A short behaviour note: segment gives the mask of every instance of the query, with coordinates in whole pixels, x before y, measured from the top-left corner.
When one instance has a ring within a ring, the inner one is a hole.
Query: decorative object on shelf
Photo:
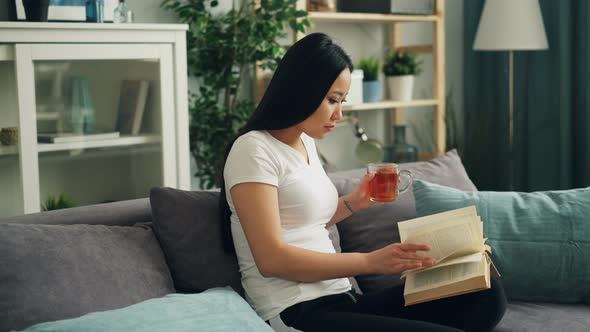
[[[5,127],[0,130],[0,143],[3,145],[16,145],[18,142],[18,138],[19,132],[17,127]]]
[[[56,197],[50,193],[42,206],[42,211],[46,211],[62,209],[76,207],[77,203],[66,193],[62,193],[57,197]]]
[[[291,0],[275,0],[271,2],[254,0],[243,0],[234,10],[218,13],[219,1],[191,0],[191,6],[186,6],[184,0],[163,0],[162,7],[177,13],[181,22],[189,24],[187,36],[188,53],[187,58],[189,74],[203,82],[200,86],[199,94],[193,94],[189,105],[190,119],[190,151],[198,166],[195,176],[199,179],[200,188],[213,188],[217,183],[218,165],[224,155],[224,148],[229,141],[245,123],[255,108],[255,103],[250,99],[244,99],[237,97],[248,95],[243,93],[245,74],[259,62],[262,69],[274,70],[285,49],[278,41],[285,36],[285,27],[290,27],[294,30],[303,33],[311,24],[306,11],[297,9],[296,2]],[[212,14],[209,8],[217,13]],[[194,10],[199,8],[208,10]]]
[[[37,62],[34,68],[35,72],[35,92],[37,116],[37,132],[44,133],[63,132],[63,115],[70,98],[69,91],[67,84],[71,83],[68,77],[68,73],[71,67],[71,61],[53,61],[49,62]]]
[[[104,10],[104,0],[87,0],[85,8],[86,16],[86,22],[102,23],[105,21],[104,16],[105,11]]]
[[[383,72],[386,76],[389,94],[388,96],[391,100],[402,101],[407,101],[412,100],[415,74],[416,75],[420,74],[422,62],[417,59],[417,54],[410,52],[392,52],[387,55],[383,68]]]
[[[516,1],[504,0],[485,1],[476,35],[473,48],[480,51],[508,51],[509,67],[508,83],[509,97],[509,146],[510,150],[509,165],[509,185],[512,191],[514,184],[514,138],[513,121],[514,109],[513,86],[513,51],[538,50],[545,50],[549,48],[540,7],[538,0],[522,0]]]
[[[124,80],[121,84],[117,117],[117,121],[115,129],[123,134],[138,135],[140,131],[149,91],[149,81],[145,80]]]
[[[119,4],[117,6],[114,10],[113,17],[113,22],[116,23],[133,23],[134,19],[134,15],[127,3],[126,0],[119,0]]]
[[[393,145],[385,147],[385,161],[389,162],[402,163],[413,162],[417,161],[418,154],[418,150],[416,146],[408,144],[406,141],[406,125],[397,125],[393,127],[394,133],[394,140]]]
[[[373,13],[390,14],[391,12],[392,0],[365,0],[361,1],[355,0],[339,0],[337,7],[338,11],[342,12],[363,13]]]
[[[363,86],[364,72],[356,68],[351,74],[351,83],[348,94],[346,98],[346,103],[343,105],[357,105],[363,103]]]
[[[46,2],[48,2],[48,8],[46,12],[46,17],[45,21],[87,21],[86,16],[86,4],[92,0],[7,0],[10,1],[14,1],[16,6],[16,18],[19,20],[26,20],[25,8],[23,2],[28,1],[36,4]],[[100,0],[104,6],[104,12],[103,21],[107,22],[113,20],[113,12],[118,3],[118,0]]]
[[[89,84],[87,79],[78,77],[73,77],[71,87],[71,101],[65,112],[63,121],[64,131],[69,133],[88,134],[92,133],[94,131],[95,121],[94,106],[90,94]]]
[[[38,22],[46,22],[48,19],[48,11],[50,0],[22,0],[22,4],[24,8],[26,19],[27,21]]]
[[[357,0],[340,0],[337,7],[339,12],[366,13],[395,14],[426,15],[432,15],[435,11],[435,0],[365,0],[361,1]]]
[[[16,21],[17,19],[16,9],[16,5],[15,1],[21,1],[19,0],[0,0],[0,21]]]
[[[376,57],[366,57],[360,59],[356,67],[362,70],[364,75],[363,80],[363,102],[368,103],[377,102],[381,100],[381,84],[378,77],[381,64],[379,59]]]
[[[332,12],[336,11],[337,6],[336,5],[336,0],[307,0],[307,8],[309,11],[326,12]]]
[[[355,136],[359,139],[359,141],[355,149],[355,157],[360,161],[367,163],[372,163],[379,162],[383,161],[384,152],[382,144],[378,141],[367,136],[363,128],[359,124],[359,118],[355,115],[350,115],[349,120],[354,127],[355,132]]]

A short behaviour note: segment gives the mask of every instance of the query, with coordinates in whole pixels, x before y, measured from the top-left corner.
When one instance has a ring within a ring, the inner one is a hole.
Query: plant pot
[[[414,75],[405,75],[401,76],[387,76],[387,82],[389,94],[389,99],[397,101],[407,101],[412,100],[414,83]]]
[[[381,100],[381,85],[379,80],[376,80],[372,81],[363,81],[363,103],[368,103],[377,102]]]
[[[26,19],[27,21],[40,22],[45,22],[48,20],[48,16],[49,0],[22,0],[23,6],[25,11]]]

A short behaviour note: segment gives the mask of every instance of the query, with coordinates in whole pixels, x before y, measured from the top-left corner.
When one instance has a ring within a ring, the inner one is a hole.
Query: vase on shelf
[[[402,125],[397,125],[393,127],[394,131],[394,140],[393,145],[385,147],[385,161],[388,162],[402,163],[413,162],[417,161],[418,152],[417,147],[406,142],[406,126]]]
[[[88,80],[84,78],[72,78],[71,99],[70,104],[65,113],[64,126],[65,131],[70,133],[85,134],[89,134],[94,131],[95,121],[95,115],[93,103],[91,98]]]
[[[114,9],[113,20],[114,23],[133,23],[133,13],[130,9],[126,1],[124,0],[119,0],[119,2],[118,6]]]
[[[48,20],[48,16],[49,0],[21,0],[25,11],[26,20],[34,22],[45,22]]]

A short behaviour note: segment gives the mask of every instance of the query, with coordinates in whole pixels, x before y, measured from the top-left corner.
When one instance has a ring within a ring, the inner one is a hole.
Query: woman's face
[[[309,136],[315,139],[322,139],[331,131],[335,128],[336,121],[342,119],[342,103],[348,94],[351,83],[351,73],[349,68],[345,68],[339,75],[334,82],[320,105],[313,114],[296,126]]]

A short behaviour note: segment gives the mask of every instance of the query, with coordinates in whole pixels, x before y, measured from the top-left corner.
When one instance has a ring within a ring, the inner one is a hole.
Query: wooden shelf
[[[309,18],[315,22],[358,23],[381,23],[404,22],[436,22],[440,18],[436,15],[407,15],[385,14],[359,13],[326,12],[313,12],[309,11]]]
[[[431,99],[433,100],[422,100],[400,101],[384,101],[372,103],[368,103],[351,105],[347,105],[343,106],[343,112],[358,111],[365,111],[383,109],[403,108],[414,107],[431,106],[435,106],[439,104],[438,100]]]
[[[162,138],[158,135],[145,135],[141,136],[127,136],[113,139],[101,140],[82,141],[73,143],[37,143],[37,151],[41,153],[45,152],[62,151],[95,148],[121,147],[126,146],[149,144],[160,143]]]

